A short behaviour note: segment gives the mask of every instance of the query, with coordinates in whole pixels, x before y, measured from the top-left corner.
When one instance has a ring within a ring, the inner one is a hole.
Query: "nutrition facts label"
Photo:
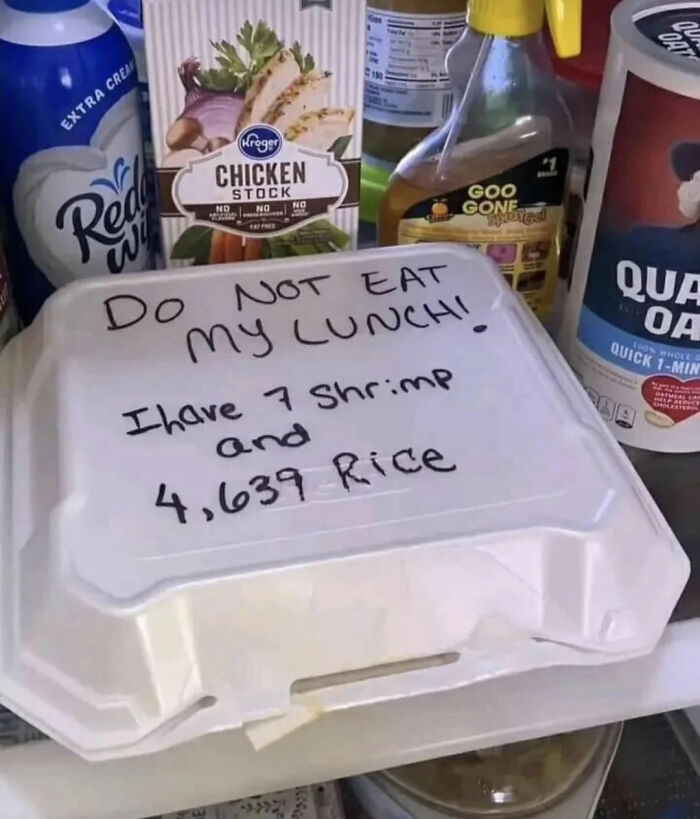
[[[409,127],[436,127],[444,122],[451,110],[453,98],[445,65],[446,52],[457,41],[465,26],[465,14],[434,15],[387,13],[370,10],[367,16],[367,54],[366,67],[365,118],[376,123]]]

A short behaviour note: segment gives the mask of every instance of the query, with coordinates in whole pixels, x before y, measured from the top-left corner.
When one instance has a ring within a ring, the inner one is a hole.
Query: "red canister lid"
[[[558,59],[550,42],[550,48],[554,69],[557,75],[585,87],[596,89],[600,87],[604,71],[610,31],[610,15],[620,0],[585,0],[583,7],[582,34],[582,50],[579,56],[567,59]]]

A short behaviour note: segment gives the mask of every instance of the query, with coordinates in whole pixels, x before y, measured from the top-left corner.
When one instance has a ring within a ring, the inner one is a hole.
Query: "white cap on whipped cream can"
[[[567,357],[605,421],[621,443],[652,451],[681,453],[700,451],[700,2],[659,3],[646,0],[626,0],[613,12],[611,39],[605,78],[594,132],[592,165],[562,339]]]

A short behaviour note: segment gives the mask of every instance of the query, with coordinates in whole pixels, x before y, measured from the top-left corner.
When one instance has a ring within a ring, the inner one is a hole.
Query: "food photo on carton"
[[[199,265],[335,252],[356,245],[359,196],[363,51],[355,46],[364,33],[364,3],[342,0],[327,8],[324,4],[301,2],[285,4],[228,3],[221,0],[145,0],[144,13],[163,246],[167,266]]]

